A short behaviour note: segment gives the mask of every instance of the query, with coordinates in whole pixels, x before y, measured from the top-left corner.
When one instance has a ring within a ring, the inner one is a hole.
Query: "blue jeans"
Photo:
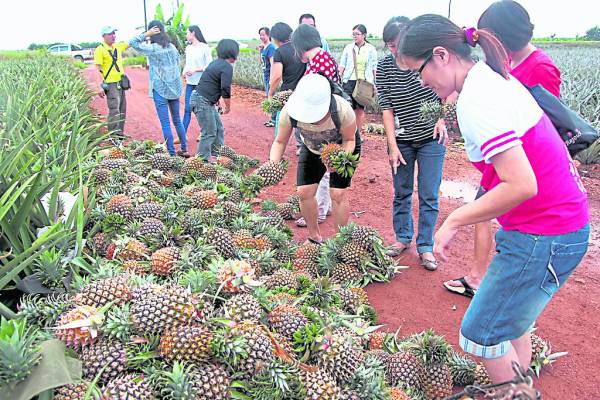
[[[433,235],[439,211],[438,203],[439,189],[441,182],[443,164],[446,148],[435,140],[422,144],[399,144],[398,147],[407,165],[400,164],[393,178],[394,188],[393,211],[393,227],[398,242],[408,245],[412,242],[414,231],[412,212],[412,197],[414,184],[415,162],[418,162],[418,182],[419,214],[417,244],[417,250],[419,254],[433,251]]]
[[[482,282],[465,314],[462,322],[459,342],[463,350],[481,357],[491,359],[501,357],[511,349],[511,341],[521,337],[530,329],[553,296],[564,284],[583,258],[588,248],[590,229],[589,224],[575,232],[559,235],[534,235],[500,229],[496,234],[496,247],[497,253],[490,264]]]
[[[207,162],[214,152],[215,156],[218,150],[224,143],[224,128],[219,114],[215,106],[195,91],[194,92],[191,101],[195,115],[201,128],[201,135],[200,142],[197,154]]]
[[[270,86],[270,72],[267,73],[265,70],[264,75],[264,81],[265,93],[267,97],[268,97]],[[271,114],[271,121],[275,124],[276,122],[277,112],[275,112]]]
[[[188,127],[190,123],[192,109],[190,105],[190,98],[193,91],[196,87],[196,85],[194,85],[186,84],[186,86],[184,106],[183,127],[186,133],[187,133]]]
[[[167,145],[168,152],[172,155],[176,155],[169,117],[169,111],[179,139],[182,152],[187,150],[186,135],[180,117],[180,109],[179,99],[166,99],[159,94],[156,90],[152,90],[153,97],[158,117],[161,124],[162,132]]]

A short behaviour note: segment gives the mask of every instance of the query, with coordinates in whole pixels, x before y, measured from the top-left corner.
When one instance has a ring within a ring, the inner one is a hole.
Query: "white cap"
[[[331,99],[331,91],[330,84],[327,78],[319,74],[308,74],[300,80],[295,89],[286,103],[286,108],[290,116],[296,120],[305,123],[314,123],[319,121],[325,117],[329,110]]]
[[[106,34],[110,34],[118,30],[111,26],[103,26],[101,30],[101,34],[102,36]]]

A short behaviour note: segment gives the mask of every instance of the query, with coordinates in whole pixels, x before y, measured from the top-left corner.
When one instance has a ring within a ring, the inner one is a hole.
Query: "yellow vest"
[[[124,72],[123,59],[123,52],[128,48],[129,44],[126,42],[119,42],[113,43],[112,47],[111,47],[103,41],[95,50],[94,55],[94,63],[100,66],[103,76],[104,77],[112,64],[112,57],[110,53],[114,53],[115,49],[117,50],[117,61],[116,66],[113,66],[105,80],[106,83],[110,83],[119,82]],[[116,70],[118,65],[120,72]]]

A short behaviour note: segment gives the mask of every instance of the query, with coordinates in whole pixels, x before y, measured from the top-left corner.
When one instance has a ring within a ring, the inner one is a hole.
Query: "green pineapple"
[[[128,374],[112,380],[108,382],[104,389],[102,400],[119,400],[123,399],[140,400],[152,400],[154,397],[149,381],[142,376],[134,374]]]
[[[55,247],[42,251],[39,258],[34,261],[34,272],[39,278],[42,284],[48,288],[64,288],[64,282],[68,268],[63,261],[63,256],[62,251],[57,251]]]
[[[37,343],[37,331],[27,327],[26,320],[6,320],[3,316],[0,321],[0,387],[12,387],[27,378],[32,372],[41,359],[40,349]]]
[[[264,178],[263,186],[273,186],[279,183],[284,177],[287,172],[289,165],[289,161],[281,161],[276,163],[274,162],[267,162],[260,166],[253,174],[254,175]]]

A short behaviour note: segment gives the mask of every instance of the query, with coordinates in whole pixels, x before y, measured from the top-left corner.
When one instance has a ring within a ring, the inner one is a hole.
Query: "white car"
[[[69,57],[83,62],[89,60],[93,59],[94,49],[84,49],[80,46],[73,44],[56,44],[47,49],[51,54]]]

